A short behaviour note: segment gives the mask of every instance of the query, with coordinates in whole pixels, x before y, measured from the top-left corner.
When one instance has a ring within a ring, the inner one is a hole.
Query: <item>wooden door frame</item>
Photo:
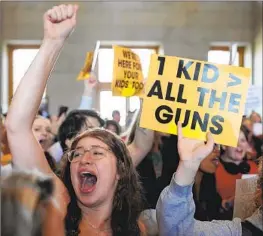
[[[13,54],[14,50],[21,49],[39,49],[40,47],[40,45],[38,44],[31,44],[27,45],[21,44],[9,44],[7,45],[8,61],[8,104],[10,105],[13,95]]]

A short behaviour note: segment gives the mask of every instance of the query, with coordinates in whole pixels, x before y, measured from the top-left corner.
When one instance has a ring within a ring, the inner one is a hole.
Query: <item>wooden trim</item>
[[[237,47],[237,51],[239,54],[239,65],[237,66],[244,67],[244,61],[245,51],[245,47],[243,46],[239,46]],[[230,47],[226,46],[211,46],[209,50],[212,51],[230,51]]]
[[[101,91],[110,90],[111,92],[111,82],[99,82],[98,87],[98,91],[100,92]]]
[[[160,46],[147,46],[137,45],[139,46],[133,45],[119,45],[117,46],[124,47],[134,49],[151,49],[155,50],[156,53],[158,53],[160,49]],[[99,48],[104,49],[112,49],[112,46],[110,45],[103,45]]]
[[[230,49],[230,47],[226,46],[211,46],[209,50],[212,51],[212,50],[215,51],[229,51]]]
[[[40,47],[40,45],[38,44],[33,44],[29,45],[23,44],[18,44],[12,45],[14,44],[10,44],[8,45],[7,46],[7,47],[13,50],[20,49],[39,49]]]
[[[239,54],[239,65],[240,67],[244,67],[245,52],[245,47],[243,46],[241,46],[237,48],[237,50]]]
[[[13,95],[13,50],[9,44],[8,49],[8,104],[10,105]]]
[[[21,44],[13,45],[9,44],[11,45],[7,45],[8,57],[8,101],[9,105],[10,105],[13,95],[13,54],[14,50],[21,49],[39,49],[40,47],[41,46],[36,44],[28,45],[23,45]]]

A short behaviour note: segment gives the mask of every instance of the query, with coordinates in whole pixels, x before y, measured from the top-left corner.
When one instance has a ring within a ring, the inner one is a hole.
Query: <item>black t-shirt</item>
[[[160,151],[162,158],[162,171],[161,176],[157,178],[155,172],[152,158],[151,157],[151,153],[148,154],[138,166],[137,168],[143,188],[146,202],[145,203],[144,209],[148,209],[151,208],[155,209],[160,194],[165,187],[169,185],[173,175],[177,168],[179,163],[179,156],[177,148],[177,136],[173,135],[169,137],[163,137],[162,141],[163,143]]]
[[[179,159],[179,155],[177,147],[177,143],[178,141],[177,136],[173,135],[169,136],[171,137],[163,137],[162,140],[163,144],[161,148],[161,153],[163,160],[163,165],[161,179],[161,185],[162,190],[167,186],[170,184],[173,175],[176,171],[178,167],[180,158]]]
[[[157,182],[156,175],[154,169],[153,162],[151,157],[151,153],[149,153],[138,166],[137,170],[140,176],[140,180],[142,184],[145,200],[144,209],[155,208],[158,198],[157,188],[156,183]]]
[[[245,221],[241,223],[242,227],[242,236],[260,236],[260,235],[262,236],[263,234],[263,232],[258,228],[254,226],[254,225],[247,221]]]

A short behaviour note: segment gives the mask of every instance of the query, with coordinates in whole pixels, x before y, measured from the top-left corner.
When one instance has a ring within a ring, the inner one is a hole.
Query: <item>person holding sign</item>
[[[206,210],[209,220],[217,219],[218,220],[229,220],[233,218],[233,210],[236,184],[236,180],[241,179],[243,174],[255,174],[258,172],[256,163],[250,160],[247,160],[248,142],[248,133],[247,129],[243,126],[241,126],[238,144],[237,148],[226,146],[222,146],[221,151],[219,156],[219,160],[217,165],[210,174],[206,173],[203,177],[200,188],[200,200],[202,204],[206,205]],[[203,167],[201,162],[201,168]]]
[[[198,221],[194,219],[195,207],[192,195],[192,186],[201,161],[213,150],[214,142],[211,134],[207,134],[207,140],[206,144],[201,141],[185,138],[182,133],[182,126],[179,122],[178,127],[178,147],[180,158],[180,164],[169,186],[162,192],[157,204],[157,219],[159,230],[159,235],[164,236],[186,235],[205,236],[231,235],[236,236],[246,236],[250,235],[255,236],[262,235],[263,231],[262,220],[262,199],[261,202],[261,207],[255,211],[255,213],[245,221],[241,223],[241,220],[237,218],[232,221],[211,221],[213,222]],[[262,190],[263,185],[262,170],[259,170],[260,175],[259,182],[259,188]]]
[[[141,187],[128,150],[123,141],[115,135],[103,129],[95,129],[86,131],[74,139],[70,148],[65,157],[65,166],[62,171],[61,178],[56,177],[47,162],[43,151],[32,132],[32,125],[40,103],[47,81],[66,40],[75,28],[78,6],[74,5],[59,5],[46,12],[44,16],[44,39],[37,55],[22,79],[11,103],[6,122],[6,126],[10,148],[13,158],[13,163],[16,167],[28,169],[36,168],[54,178],[54,198],[58,205],[51,216],[53,221],[49,229],[49,235],[54,235],[53,231],[59,233],[56,235],[65,235],[64,229],[60,227],[65,223],[66,235],[128,235],[126,236],[141,235],[143,228],[138,220],[141,209]]]
[[[220,162],[216,170],[215,174],[216,188],[222,200],[221,206],[224,212],[220,214],[220,219],[224,220],[228,220],[232,219],[233,215],[233,211],[235,192],[236,180],[241,178],[243,174],[257,174],[258,170],[257,165],[252,161],[246,159],[247,152],[248,148],[248,136],[249,134],[245,127],[241,126],[239,138],[238,142],[238,146],[236,148],[223,146],[222,154],[220,157]]]

